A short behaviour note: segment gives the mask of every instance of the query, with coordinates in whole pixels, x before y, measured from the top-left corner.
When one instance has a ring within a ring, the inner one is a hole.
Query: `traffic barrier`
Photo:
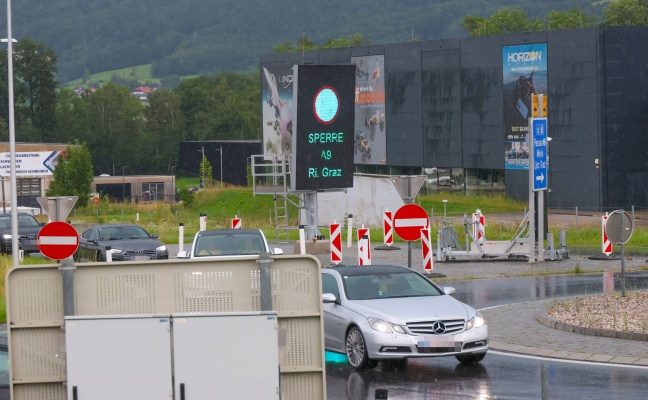
[[[613,246],[607,235],[606,230],[606,226],[608,218],[608,214],[606,212],[606,215],[602,216],[602,252],[607,255],[609,256],[613,251]]]
[[[479,243],[483,243],[485,234],[485,217],[481,212],[479,208],[475,211],[477,212],[472,214],[473,228],[473,237],[476,238]],[[479,223],[476,222],[479,221]]]
[[[242,223],[241,218],[240,218],[237,216],[235,216],[231,221],[231,229],[242,229]]]
[[[384,243],[385,245],[390,246],[393,244],[393,225],[392,212],[387,210],[383,214],[383,221]]]
[[[341,225],[335,222],[329,226],[330,240],[330,249],[331,263],[338,265],[342,260],[342,250],[341,229]]]
[[[433,265],[432,254],[433,256],[432,248],[430,240],[430,232],[429,228],[421,229],[421,240],[422,248],[423,266],[424,270],[433,270]]]
[[[360,227],[357,231],[358,253],[359,265],[371,265],[371,259],[370,240],[369,229],[364,228],[364,224],[361,229]]]

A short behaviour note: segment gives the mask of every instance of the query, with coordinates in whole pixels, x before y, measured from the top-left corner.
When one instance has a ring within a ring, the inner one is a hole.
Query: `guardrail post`
[[[264,252],[259,255],[258,261],[260,272],[260,281],[261,303],[261,311],[272,311],[271,281],[270,269],[270,265],[273,261],[270,256],[272,254],[268,252]]]

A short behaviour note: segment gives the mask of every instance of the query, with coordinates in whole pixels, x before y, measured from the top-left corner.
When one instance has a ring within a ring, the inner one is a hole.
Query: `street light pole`
[[[10,173],[11,193],[10,197],[11,201],[11,222],[12,244],[12,256],[13,266],[19,266],[18,217],[16,167],[16,154],[14,109],[13,60],[13,41],[11,17],[11,1],[7,0],[7,23],[8,65],[8,103],[9,108],[8,112],[10,151]]]
[[[204,146],[202,146],[200,151],[202,152],[202,156],[200,164],[201,170],[202,168],[202,164],[205,158],[205,155]],[[201,171],[201,176],[200,187],[203,188],[204,186],[204,170]]]
[[[123,166],[122,170],[123,186],[123,200],[121,201],[125,202],[126,199],[125,194],[125,170],[127,167],[128,166]]]
[[[172,184],[173,201],[175,202],[176,197],[175,182],[175,169],[177,166],[173,165],[175,166],[171,166]]]

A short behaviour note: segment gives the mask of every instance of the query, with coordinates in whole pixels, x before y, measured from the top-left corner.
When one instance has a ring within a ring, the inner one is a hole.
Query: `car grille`
[[[124,254],[124,259],[128,261],[129,260],[135,260],[137,257],[146,256],[150,259],[155,259],[157,258],[157,254],[155,250],[137,250],[133,251],[125,251]]]
[[[415,334],[435,335],[450,334],[455,333],[463,330],[465,325],[465,320],[443,320],[439,321],[429,321],[411,322],[405,323],[410,331]]]
[[[30,235],[19,235],[18,239],[21,244],[24,240],[36,240],[38,236],[37,234],[32,234]]]

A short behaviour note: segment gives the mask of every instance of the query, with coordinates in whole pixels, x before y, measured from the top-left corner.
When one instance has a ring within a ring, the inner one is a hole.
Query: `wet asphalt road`
[[[484,360],[478,365],[465,367],[450,357],[411,360],[406,371],[396,371],[381,363],[375,370],[356,372],[346,363],[327,362],[327,394],[329,399],[354,400],[383,398],[392,399],[646,399],[648,391],[648,368],[644,367],[588,363],[523,356],[491,350]],[[611,290],[609,276],[601,273],[582,276],[552,276],[456,281],[444,283],[457,289],[455,297],[477,308],[579,295],[590,295]],[[648,273],[629,273],[626,281],[632,287],[638,289],[648,288]],[[582,347],[589,338],[571,333],[572,347]],[[633,342],[613,339],[621,347],[632,346]],[[617,291],[620,286],[620,280],[618,276],[612,278]]]

